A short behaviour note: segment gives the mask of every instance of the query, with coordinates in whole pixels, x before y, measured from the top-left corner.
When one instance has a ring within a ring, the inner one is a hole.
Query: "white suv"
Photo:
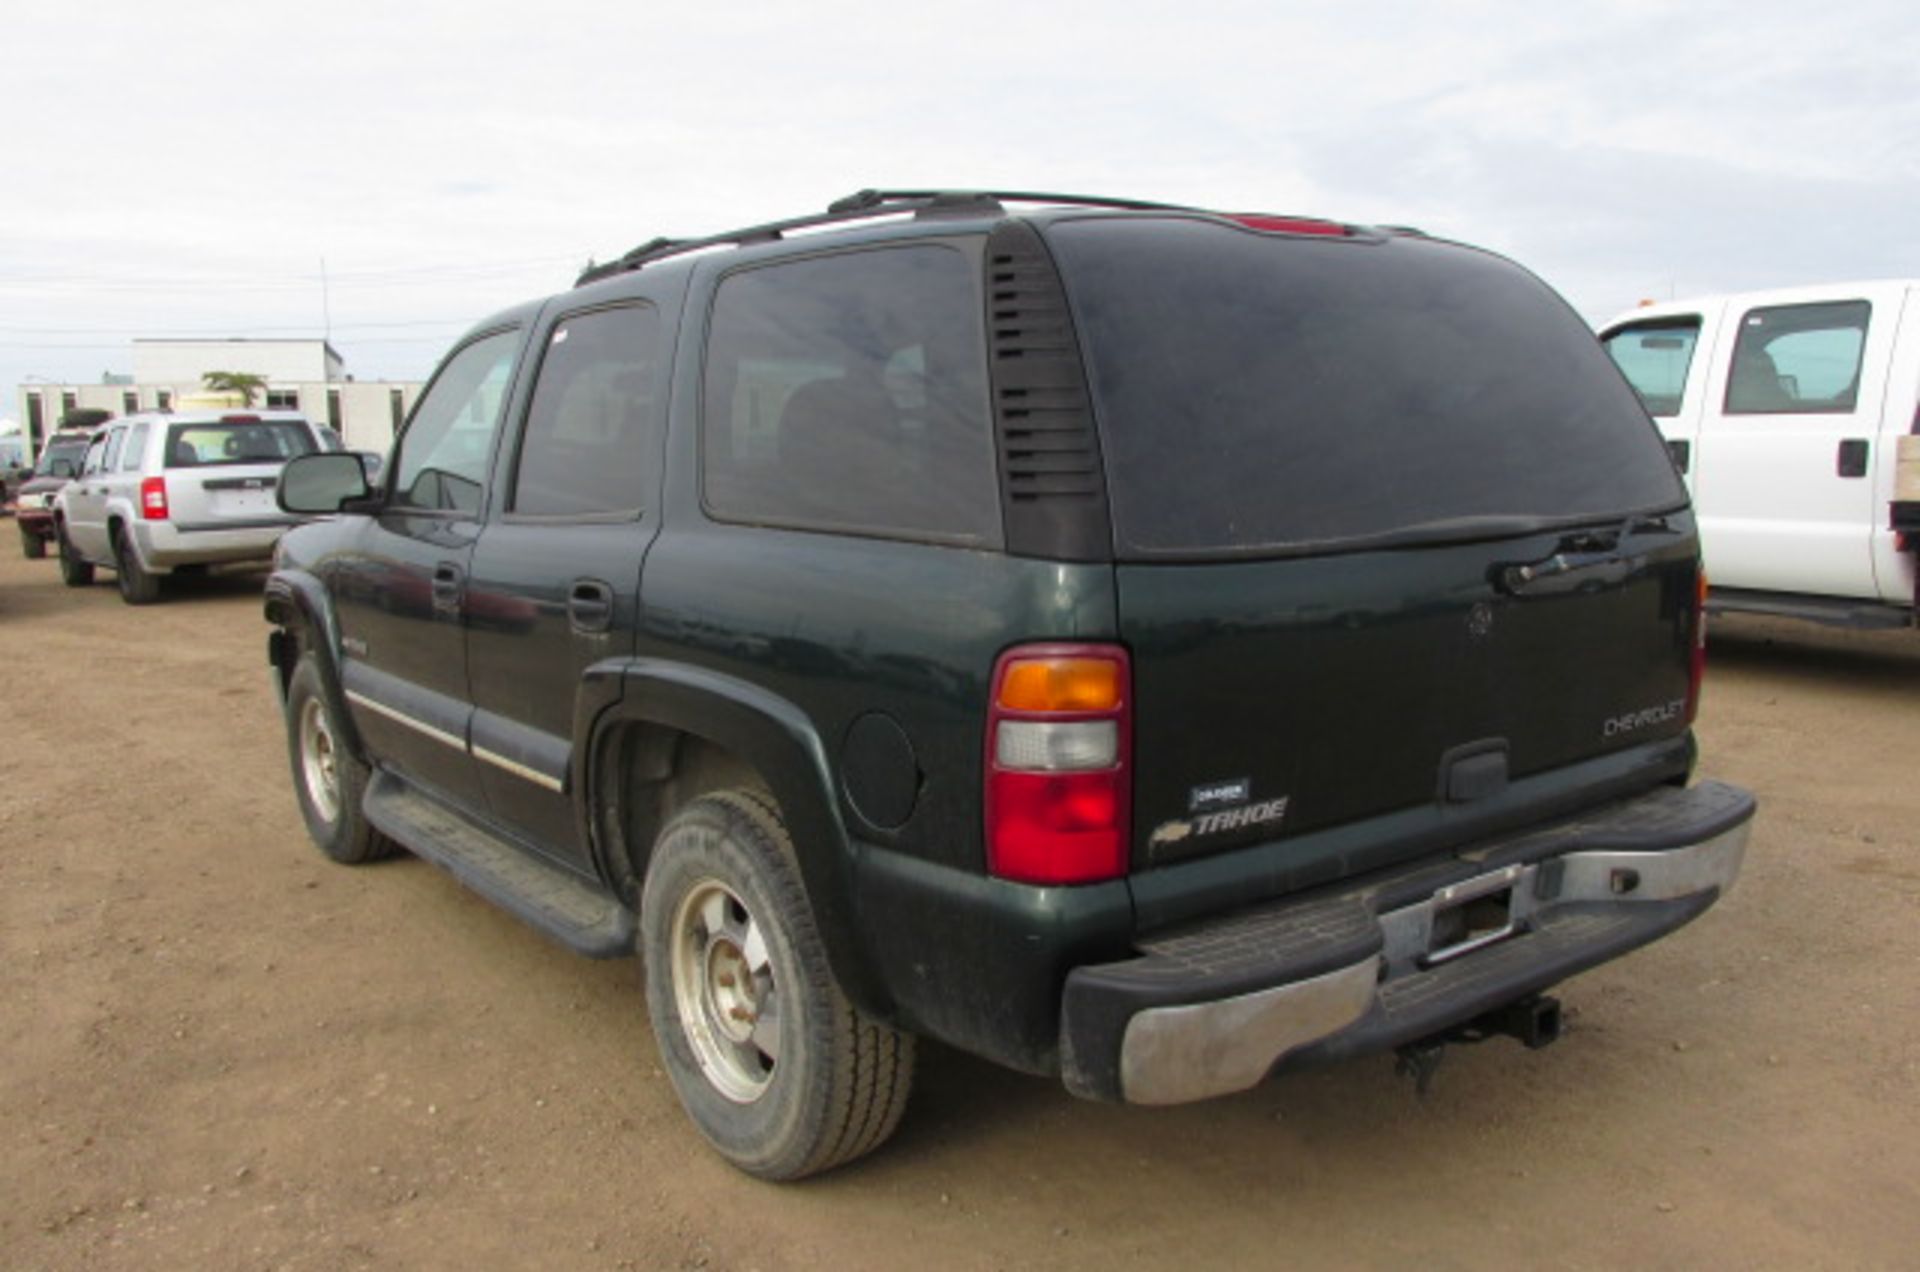
[[[90,585],[97,565],[115,570],[123,600],[142,605],[158,598],[160,577],[182,567],[269,560],[280,533],[300,520],[279,510],[274,499],[280,471],[289,458],[329,449],[319,429],[297,412],[278,411],[145,413],[118,418],[98,428],[90,440],[79,475],[57,494],[54,510],[62,578],[71,587]]]

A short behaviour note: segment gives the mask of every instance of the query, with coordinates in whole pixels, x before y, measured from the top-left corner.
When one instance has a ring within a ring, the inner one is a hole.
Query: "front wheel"
[[[847,1000],[831,975],[786,830],[776,812],[758,795],[740,789],[703,796],[677,813],[660,834],[649,864],[640,910],[648,1011],[664,1066],[696,1127],[734,1166],[761,1178],[786,1181],[825,1170],[870,1152],[893,1134],[906,1105],[913,1073],[915,1039],[865,1015]]]
[[[67,535],[64,523],[56,523],[57,550],[62,581],[66,586],[75,588],[90,586],[94,579],[95,568],[93,564],[80,557]]]
[[[347,747],[326,696],[318,668],[311,656],[302,656],[289,682],[286,703],[289,755],[296,798],[311,838],[327,857],[342,864],[361,864],[393,855],[394,843],[373,829],[364,816],[361,803],[369,771]]]

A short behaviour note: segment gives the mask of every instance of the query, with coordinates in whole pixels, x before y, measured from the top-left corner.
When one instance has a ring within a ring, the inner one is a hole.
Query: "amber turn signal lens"
[[[997,705],[1008,710],[1030,712],[1099,712],[1116,710],[1122,702],[1122,679],[1120,663],[1103,659],[1075,658],[1045,658],[1014,661],[1005,666]]]

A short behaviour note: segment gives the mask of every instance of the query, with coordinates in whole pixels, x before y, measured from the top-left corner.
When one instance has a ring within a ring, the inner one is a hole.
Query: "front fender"
[[[893,1006],[862,940],[853,905],[856,846],[841,819],[828,754],[810,718],[799,707],[753,683],[693,665],[660,659],[641,658],[597,665],[588,671],[588,681],[618,677],[619,687],[589,685],[585,698],[614,701],[596,717],[582,766],[588,809],[601,810],[610,766],[603,762],[623,726],[637,723],[667,727],[702,738],[752,766],[778,802],[791,837],[816,924],[838,983],[851,999],[870,1015],[891,1016]]]
[[[341,672],[338,620],[325,585],[311,573],[300,569],[280,569],[269,576],[265,586],[263,606],[266,620],[277,629],[269,638],[269,660],[280,675],[282,687],[293,672],[297,650],[286,641],[290,632],[299,643],[298,648],[312,653],[320,669],[322,683],[336,727],[352,754],[364,762],[368,759],[343,696]]]

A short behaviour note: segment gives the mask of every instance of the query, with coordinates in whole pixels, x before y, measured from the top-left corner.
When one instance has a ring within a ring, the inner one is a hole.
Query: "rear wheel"
[[[46,542],[38,534],[31,531],[22,525],[19,530],[23,555],[28,559],[43,559],[46,554]]]
[[[146,605],[158,599],[160,592],[160,580],[158,576],[146,570],[132,541],[124,532],[116,531],[113,538],[117,583],[122,599],[130,605]]]
[[[648,1009],[662,1061],[695,1125],[720,1153],[740,1169],[765,1179],[788,1180],[822,1171],[867,1153],[889,1138],[904,1111],[913,1075],[914,1039],[860,1012],[845,998],[829,970],[785,827],[774,810],[749,791],[727,791],[694,800],[666,825],[652,852],[640,911]]]
[[[393,855],[396,846],[367,823],[360,803],[370,771],[346,746],[324,691],[319,669],[311,656],[302,656],[289,683],[286,704],[289,755],[296,798],[311,838],[326,856],[343,864],[361,864]]]
[[[56,523],[57,550],[62,580],[67,587],[83,587],[91,585],[94,580],[95,566],[80,557],[69,540],[63,523]]]

